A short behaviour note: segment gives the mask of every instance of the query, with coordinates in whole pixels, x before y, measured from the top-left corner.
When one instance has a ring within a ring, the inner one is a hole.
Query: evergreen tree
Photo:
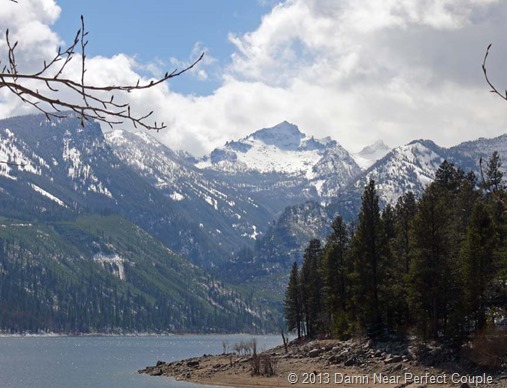
[[[486,187],[494,191],[498,191],[502,186],[503,174],[500,169],[502,164],[498,151],[494,151],[488,161],[486,171],[486,181],[484,182]]]
[[[411,260],[409,280],[409,298],[411,313],[414,320],[419,326],[420,331],[424,338],[438,339],[446,324],[448,309],[451,298],[451,270],[452,237],[450,233],[452,220],[452,210],[449,206],[448,192],[447,188],[455,188],[450,185],[443,187],[438,182],[432,182],[426,189],[418,205],[418,211],[414,219],[411,240]]]
[[[403,272],[408,275],[410,264],[410,231],[411,225],[417,211],[417,204],[415,196],[413,192],[407,192],[398,199],[395,209],[395,236],[396,234],[394,245],[395,254],[399,261],[403,267]]]
[[[458,240],[461,243],[465,237],[467,226],[475,204],[479,199],[480,194],[477,188],[477,176],[472,172],[470,172],[464,176],[460,183],[459,189],[456,194],[455,197],[450,204],[455,210],[454,215],[456,218],[456,222],[455,226]]]
[[[284,305],[285,318],[286,320],[288,330],[291,331],[297,329],[298,339],[301,338],[302,330],[301,332],[301,327],[303,316],[303,309],[301,295],[300,277],[297,262],[294,262],[291,272],[285,296]]]
[[[462,261],[465,287],[464,292],[467,315],[475,330],[479,330],[483,328],[486,322],[486,312],[488,305],[488,291],[491,287],[495,269],[493,260],[496,243],[496,233],[492,218],[484,204],[479,201],[473,209],[471,218],[467,228],[466,238],[462,248]]]
[[[453,163],[450,163],[446,160],[444,160],[436,171],[434,183],[440,187],[451,193],[455,193],[459,188],[461,182],[464,177],[464,172],[460,169],[456,169]]]
[[[329,331],[338,338],[342,338],[348,335],[348,311],[350,303],[350,283],[348,277],[351,267],[349,259],[349,235],[345,224],[340,216],[337,216],[332,223],[332,232],[328,237],[324,248],[323,261],[323,266],[325,305],[326,315],[329,327]]]
[[[388,247],[384,229],[381,219],[379,205],[379,199],[375,189],[375,181],[370,181],[363,194],[358,226],[352,242],[353,246],[354,273],[353,300],[357,314],[358,324],[372,336],[378,336],[384,331],[385,319],[382,315],[385,311],[387,295],[386,288],[388,279],[387,266]]]
[[[319,326],[323,321],[323,283],[320,270],[321,266],[321,255],[322,251],[320,239],[312,239],[305,251],[303,264],[301,270],[301,279],[300,277],[302,299],[304,319],[307,336],[311,337],[319,332]]]
[[[408,309],[406,301],[406,272],[404,266],[404,258],[402,254],[396,255],[399,243],[398,234],[400,232],[398,224],[399,218],[392,206],[387,204],[382,212],[381,219],[385,235],[386,243],[384,250],[384,254],[386,270],[383,272],[384,279],[382,279],[385,296],[385,328],[389,331],[394,332],[398,332],[407,320],[408,313]]]

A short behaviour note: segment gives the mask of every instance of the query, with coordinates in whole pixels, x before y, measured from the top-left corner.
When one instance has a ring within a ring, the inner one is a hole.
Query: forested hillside
[[[264,330],[264,322],[271,321],[256,309],[254,304],[183,258],[175,254],[143,230],[117,215],[105,216],[82,216],[74,220],[47,222],[30,222],[1,218],[0,226],[0,330],[4,332],[58,332],[73,333],[106,332],[116,333],[145,331],[160,332],[227,332]]]
[[[471,337],[493,326],[507,312],[507,198],[499,155],[495,152],[484,166],[483,176],[468,173],[446,161],[441,164],[432,183],[427,186],[419,200],[410,191],[400,197],[395,206],[388,205],[381,211],[374,181],[370,181],[363,192],[361,208],[356,226],[352,227],[339,216],[332,222],[332,232],[323,243],[316,239],[310,241],[306,249],[302,266],[294,262],[285,296],[285,315],[289,330],[297,330],[298,336],[328,334],[342,339],[364,333],[372,338],[415,333],[423,339],[441,341],[457,348]]]

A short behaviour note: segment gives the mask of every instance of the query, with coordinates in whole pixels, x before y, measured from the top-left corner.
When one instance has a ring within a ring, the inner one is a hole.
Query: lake
[[[169,378],[140,375],[136,371],[147,366],[155,365],[158,360],[171,361],[210,354],[222,354],[224,340],[231,346],[236,343],[256,338],[259,350],[267,349],[282,343],[280,336],[256,336],[234,335],[117,336],[45,337],[31,336],[15,337],[0,337],[0,384],[2,388],[101,388],[167,388],[172,387],[185,388],[206,386],[177,382]]]

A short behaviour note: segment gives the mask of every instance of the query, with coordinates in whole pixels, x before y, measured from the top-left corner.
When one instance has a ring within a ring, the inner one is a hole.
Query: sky
[[[99,1],[47,0],[4,1],[0,10],[0,58],[5,61],[5,31],[8,27],[12,37],[18,41],[17,61],[21,69],[33,70],[53,54],[59,45],[71,42],[80,24],[80,15],[84,16],[89,43],[87,47],[87,82],[101,85],[113,83],[135,83],[138,79],[147,80],[191,63],[204,51],[205,57],[194,70],[152,89],[117,97],[131,103],[134,112],[142,114],[154,110],[154,120],[166,122],[167,128],[153,135],[172,149],[183,149],[199,157],[228,141],[241,138],[260,128],[271,127],[284,120],[294,123],[305,133],[317,137],[330,136],[353,153],[380,139],[393,148],[419,138],[430,139],[444,147],[480,137],[494,137],[507,132],[507,102],[490,93],[481,69],[486,47],[493,43],[487,65],[490,78],[501,91],[507,89],[507,22],[507,2],[503,0],[187,0]],[[0,118],[31,112],[29,108],[6,90],[0,90]],[[69,66],[69,77],[77,76],[77,66]],[[119,128],[131,129],[126,123]]]

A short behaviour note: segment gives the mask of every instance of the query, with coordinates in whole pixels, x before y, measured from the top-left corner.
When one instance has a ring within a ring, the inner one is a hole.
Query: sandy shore
[[[465,371],[457,367],[447,365],[438,368],[421,364],[408,352],[398,354],[388,353],[369,344],[325,340],[306,343],[291,343],[287,353],[283,346],[275,348],[260,354],[257,359],[261,375],[252,375],[255,359],[250,355],[227,354],[212,356],[206,356],[170,363],[158,362],[156,366],[146,368],[138,372],[158,376],[166,376],[180,380],[211,385],[238,387],[276,387],[328,385],[351,388],[385,387],[434,388],[458,387],[462,388],[479,386],[484,387],[507,388],[507,377],[500,374],[492,375],[477,370]]]

